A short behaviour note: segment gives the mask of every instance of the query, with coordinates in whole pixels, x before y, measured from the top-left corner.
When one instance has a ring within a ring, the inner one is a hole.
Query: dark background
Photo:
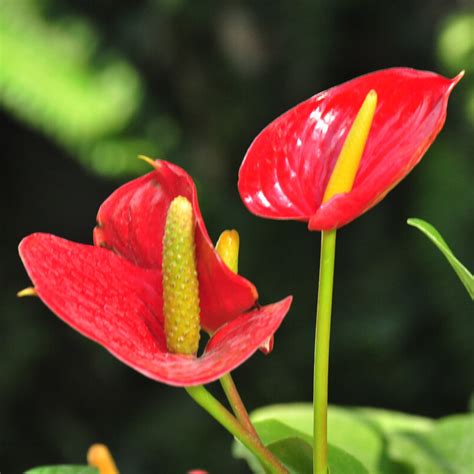
[[[467,267],[474,268],[473,183],[474,68],[473,12],[465,1],[441,0],[392,2],[341,0],[331,2],[143,0],[60,1],[6,0],[0,8],[1,44],[1,181],[0,455],[0,471],[11,474],[40,464],[83,463],[88,446],[97,440],[108,443],[123,473],[183,473],[194,466],[225,473],[246,472],[243,464],[230,458],[231,437],[180,390],[148,380],[111,357],[108,352],[66,327],[37,299],[16,299],[15,293],[30,284],[16,251],[21,238],[34,231],[50,232],[76,241],[90,243],[98,205],[119,185],[148,169],[134,157],[143,152],[182,165],[197,181],[202,211],[213,240],[226,228],[237,228],[241,236],[240,272],[256,284],[264,304],[293,293],[296,301],[278,333],[272,356],[256,355],[233,374],[249,409],[267,404],[311,400],[314,319],[320,234],[308,232],[303,224],[262,220],[246,212],[235,187],[239,165],[252,138],[270,121],[291,106],[317,92],[366,72],[390,66],[406,66],[432,70],[451,77],[466,68],[466,76],[453,93],[445,128],[420,165],[380,205],[339,232],[331,348],[330,399],[334,404],[376,406],[436,417],[467,410],[472,387],[472,302],[442,256],[419,232],[405,224],[406,217],[417,216],[435,224]]]

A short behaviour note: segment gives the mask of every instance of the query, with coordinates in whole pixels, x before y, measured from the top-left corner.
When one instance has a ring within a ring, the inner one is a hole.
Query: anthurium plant
[[[321,231],[321,254],[315,330],[313,403],[276,405],[258,409],[249,415],[230,373],[259,350],[270,355],[278,329],[291,308],[292,296],[262,306],[255,285],[238,274],[239,236],[236,230],[224,231],[214,247],[206,229],[192,178],[182,169],[169,162],[141,157],[151,165],[151,172],[120,187],[100,207],[93,236],[94,246],[76,243],[48,234],[33,234],[23,239],[18,250],[33,285],[19,292],[19,296],[38,296],[62,321],[108,350],[113,356],[148,378],[183,389],[234,437],[233,455],[246,461],[250,470],[256,473],[344,474],[467,473],[473,469],[474,419],[472,415],[456,415],[439,421],[377,409],[328,407],[329,348],[337,231],[381,201],[419,162],[444,126],[449,96],[464,74],[448,79],[434,73],[404,68],[393,68],[364,75],[311,97],[277,118],[256,137],[242,162],[237,186],[245,206],[256,215],[273,219],[291,219],[306,222],[310,231]],[[116,474],[120,471],[105,445],[93,445],[87,456],[88,466],[53,466],[30,469],[29,474],[78,473]],[[407,222],[425,234],[441,250],[470,295],[474,299],[474,278],[433,226],[420,219],[410,218]],[[218,379],[229,403],[227,408],[204,387]]]

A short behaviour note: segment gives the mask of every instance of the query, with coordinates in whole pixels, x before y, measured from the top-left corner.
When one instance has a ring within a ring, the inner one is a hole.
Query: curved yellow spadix
[[[377,105],[377,94],[374,90],[370,90],[360,108],[346,138],[326,188],[322,203],[325,203],[337,194],[346,193],[351,191],[360,163],[365,147]]]
[[[188,199],[182,196],[178,196],[170,204],[167,215],[163,240],[162,272],[163,278],[163,299],[164,325],[167,347],[170,352],[188,355],[195,355],[198,350],[200,335],[200,320],[199,287],[195,250],[195,221],[192,205]]]

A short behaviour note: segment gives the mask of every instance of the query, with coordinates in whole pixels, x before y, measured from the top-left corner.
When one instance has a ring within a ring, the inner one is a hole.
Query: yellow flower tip
[[[325,191],[322,203],[326,203],[337,194],[346,193],[351,191],[356,176],[369,134],[377,104],[377,94],[375,90],[370,90],[363,102],[347,135]]]
[[[163,276],[163,302],[164,324],[167,347],[170,352],[185,355],[195,355],[198,349],[200,336],[200,321],[199,288],[195,250],[195,222],[193,208],[188,199],[182,196],[178,196],[171,202],[167,214],[163,242],[162,272]]]
[[[87,455],[87,461],[89,465],[98,469],[100,474],[119,474],[119,472],[108,448],[103,444],[93,444],[89,449]]]
[[[220,236],[216,245],[216,250],[219,255],[230,270],[231,270],[235,273],[238,273],[238,266],[239,252],[240,238],[238,232],[235,230],[225,230]]]
[[[138,155],[137,158],[147,163],[151,166],[156,169],[158,165],[155,160],[154,160],[151,158],[144,155]]]
[[[28,287],[18,292],[17,293],[17,297],[23,297],[34,296],[38,296],[38,294],[35,288],[33,287]]]
[[[462,70],[452,79],[451,84],[449,88],[449,92],[453,91],[452,90],[459,82],[464,76],[465,74],[465,70]]]

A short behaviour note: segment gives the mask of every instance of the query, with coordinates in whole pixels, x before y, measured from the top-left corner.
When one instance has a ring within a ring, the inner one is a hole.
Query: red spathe
[[[185,171],[171,163],[156,161],[154,171],[119,188],[102,205],[98,214],[98,225],[94,231],[95,246],[79,244],[48,234],[33,234],[22,240],[19,249],[22,260],[40,298],[58,316],[82,334],[102,345],[123,362],[151,378],[171,385],[182,386],[203,384],[216,380],[242,363],[260,348],[265,349],[288,311],[291,303],[291,296],[273,305],[257,307],[257,290],[249,281],[229,270],[214,249],[202,218],[193,181]],[[162,244],[166,215],[170,202],[179,195],[184,196],[192,203],[196,219],[196,253],[200,291],[201,321],[203,328],[213,334],[201,356],[196,358],[167,352],[163,323],[162,278],[161,272]]]
[[[309,230],[328,230],[341,227],[358,217],[380,201],[397,183],[403,179],[420,160],[444,125],[449,94],[463,74],[449,80],[434,73],[405,68],[392,68],[364,75],[320,93],[294,107],[269,124],[256,138],[247,152],[239,172],[239,191],[247,208],[256,215],[276,219],[291,219],[308,222]],[[324,193],[348,132],[365,97],[372,88],[378,93],[378,103],[370,132],[352,190],[335,196],[326,203],[322,204]]]

